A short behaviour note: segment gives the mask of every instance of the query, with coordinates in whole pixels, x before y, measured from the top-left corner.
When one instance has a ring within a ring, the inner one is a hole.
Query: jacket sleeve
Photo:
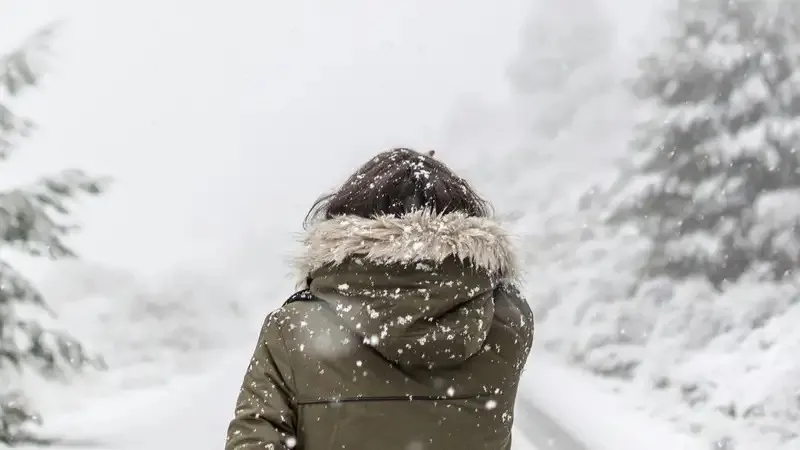
[[[514,346],[517,350],[517,370],[521,373],[525,366],[533,345],[535,328],[534,315],[530,306],[516,285],[501,285],[497,291],[499,295],[495,299],[495,314],[502,326],[509,330],[514,337]]]
[[[265,449],[286,450],[296,447],[296,416],[293,404],[294,391],[287,351],[283,337],[279,327],[278,314],[273,313],[266,320],[263,326],[252,358],[242,383],[235,410],[235,414],[228,428],[225,450],[261,450]]]

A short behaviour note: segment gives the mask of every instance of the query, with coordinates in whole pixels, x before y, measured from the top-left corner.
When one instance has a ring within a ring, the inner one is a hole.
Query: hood
[[[399,217],[383,216],[370,219],[346,216],[323,221],[315,225],[304,238],[305,250],[298,262],[300,271],[314,294],[330,305],[345,326],[389,360],[404,367],[444,368],[461,364],[481,349],[491,327],[494,314],[494,291],[502,284],[515,284],[517,272],[513,249],[508,235],[493,220],[454,213],[439,215],[421,211]]]

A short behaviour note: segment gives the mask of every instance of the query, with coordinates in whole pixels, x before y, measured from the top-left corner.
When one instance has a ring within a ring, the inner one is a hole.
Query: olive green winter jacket
[[[533,342],[532,312],[513,284],[516,274],[510,242],[501,228],[489,220],[450,214],[439,216],[416,212],[399,218],[386,217],[371,219],[344,217],[322,222],[306,236],[306,253],[300,261],[310,295],[300,295],[267,317],[245,376],[227,438],[226,450],[296,449],[307,450],[345,449],[349,450],[510,449],[514,404],[519,378]]]

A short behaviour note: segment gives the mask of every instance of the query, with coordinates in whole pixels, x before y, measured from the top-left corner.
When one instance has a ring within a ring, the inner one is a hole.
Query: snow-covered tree
[[[88,353],[81,343],[67,334],[44,326],[40,316],[31,312],[38,311],[53,315],[42,293],[8,262],[0,258],[0,375],[9,371],[35,370],[49,378],[60,379],[69,374],[91,366],[103,367],[103,360]],[[79,170],[73,169],[42,178],[30,184],[0,192],[0,248],[6,256],[11,252],[20,252],[26,255],[53,259],[72,258],[76,255],[63,240],[77,226],[69,221],[71,203],[79,194],[98,195],[104,190],[106,180],[92,177]],[[0,161],[5,162],[34,129],[34,123],[29,119],[15,114],[11,109],[14,100],[28,88],[38,85],[41,75],[40,62],[55,29],[51,25],[34,34],[17,49],[0,57]],[[8,386],[0,386],[0,442],[9,445],[34,439],[27,424],[38,421],[38,415],[25,401],[20,392],[10,392]]]
[[[565,0],[559,1],[537,0],[533,5],[520,36],[518,52],[508,70],[508,76],[517,95],[526,98],[531,123],[536,131],[552,137],[569,124],[574,114],[591,96],[607,87],[611,81],[607,67],[612,64],[610,56],[613,50],[615,34],[613,27],[602,6],[597,0]]]
[[[636,223],[654,242],[645,275],[682,279],[694,276],[703,276],[719,289],[747,273],[771,279],[783,279],[800,265],[800,2],[793,0],[680,0],[672,18],[672,31],[660,51],[644,58],[632,88],[637,96],[654,104],[654,116],[640,125],[632,142],[634,174],[627,180],[628,188],[612,218],[618,223]]]

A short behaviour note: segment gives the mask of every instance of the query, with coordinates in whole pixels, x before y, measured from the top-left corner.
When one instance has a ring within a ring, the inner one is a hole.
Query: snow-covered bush
[[[237,288],[237,282],[200,271],[175,269],[153,278],[87,261],[66,261],[58,264],[39,281],[43,292],[52,299],[52,309],[58,314],[46,324],[56,329],[65,328],[75,330],[75,334],[90,350],[104,355],[108,370],[88,375],[71,382],[69,391],[64,391],[58,383],[32,374],[7,380],[10,386],[26,392],[29,402],[48,415],[69,411],[93,399],[117,393],[122,389],[144,388],[160,385],[177,375],[192,375],[206,369],[225,354],[232,346],[253,337],[268,305],[260,306]]]
[[[54,307],[59,314],[63,323],[79,328],[81,338],[104,354],[111,370],[128,370],[134,368],[140,371],[149,366],[163,378],[165,371],[189,371],[202,362],[202,356],[221,349],[241,338],[242,323],[246,306],[240,293],[231,281],[217,278],[213,275],[190,270],[175,269],[153,278],[139,277],[130,272],[88,263],[62,264],[42,282],[44,291],[52,292]],[[87,317],[86,311],[91,311],[91,318]]]
[[[731,448],[742,440],[732,423],[774,435],[782,442],[800,443],[797,420],[800,416],[800,396],[797,378],[800,367],[783,349],[800,345],[796,334],[780,326],[786,316],[794,316],[800,290],[800,159],[799,76],[800,10],[797,2],[780,0],[681,0],[674,16],[674,33],[665,41],[663,50],[646,57],[633,89],[644,100],[655,102],[656,117],[642,123],[633,142],[633,171],[627,180],[640,184],[613,207],[614,222],[635,224],[650,243],[641,283],[631,298],[641,315],[638,322],[644,336],[630,365],[639,384],[668,391],[699,415],[689,423],[693,431],[706,434]],[[644,287],[657,282],[671,291],[666,297]],[[771,381],[758,387],[753,374]],[[729,422],[727,428],[713,425],[718,422]],[[773,358],[776,353],[786,357],[783,361]]]
[[[640,156],[650,155],[651,170],[640,171],[642,161],[623,155],[633,129],[631,119],[664,112],[650,103],[633,102],[621,86],[611,83],[608,91],[588,98],[567,98],[562,101],[579,106],[573,119],[555,134],[537,133],[540,115],[531,115],[533,128],[527,145],[508,152],[503,162],[488,158],[473,175],[486,181],[481,187],[512,222],[525,250],[527,293],[537,313],[537,348],[549,350],[612,382],[639,404],[686,431],[706,436],[716,450],[797,449],[800,433],[800,337],[796,325],[800,317],[800,278],[796,269],[798,217],[797,134],[793,131],[798,117],[794,76],[784,70],[795,63],[798,48],[796,2],[697,0],[683,7],[703,7],[700,21],[679,30],[710,33],[720,39],[699,38],[703,44],[687,50],[685,54],[660,54],[661,70],[687,76],[672,83],[656,70],[651,81],[663,80],[659,95],[686,94],[691,102],[666,102],[674,112],[648,124]],[[692,188],[678,191],[681,208],[644,210],[635,202],[637,209],[678,228],[728,214],[707,229],[694,228],[683,234],[648,235],[633,220],[607,224],[608,213],[619,207],[620,195],[643,191],[650,200],[667,198],[669,191],[641,187],[670,188],[668,179],[685,176]],[[738,261],[707,258],[699,271],[676,274],[672,269],[641,272],[656,251],[667,250],[674,261],[684,262],[714,247],[748,256]],[[658,143],[660,130],[677,140],[684,118],[705,119],[708,112],[716,122],[717,137],[682,135],[681,144],[671,153]],[[691,178],[692,164],[735,160],[732,173],[717,164],[707,180]],[[753,70],[712,71],[713,65],[706,58],[712,50],[732,64],[751,64]],[[736,41],[736,25],[757,37],[745,42]],[[741,226],[741,239],[718,239],[732,233],[730,225]],[[766,98],[752,87],[759,78],[770,90]],[[669,166],[669,155],[682,158],[681,165]],[[533,98],[526,89],[518,98],[531,104]],[[622,178],[613,164],[627,162]],[[770,26],[777,26],[781,35],[769,35]],[[730,5],[737,14],[720,15]],[[718,149],[717,159],[703,156]],[[678,243],[667,247],[654,245],[669,241]],[[603,67],[594,63],[575,67]],[[746,8],[763,8],[752,14]]]

